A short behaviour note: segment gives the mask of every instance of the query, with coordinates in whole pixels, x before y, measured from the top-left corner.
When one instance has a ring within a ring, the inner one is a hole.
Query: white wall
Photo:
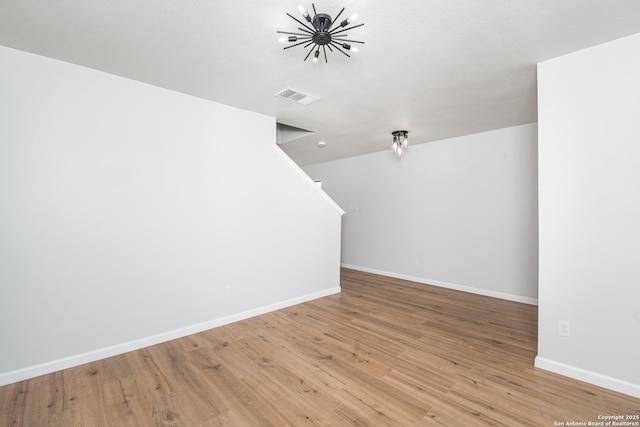
[[[275,119],[54,60],[0,47],[0,290],[0,385],[194,332],[279,307],[339,291],[340,211],[275,145]]]
[[[539,352],[535,365],[640,397],[640,55],[640,34],[546,61],[538,65],[539,111],[539,195],[540,241]],[[558,336],[558,320],[570,321],[571,338]]]
[[[313,179],[321,179],[323,188],[347,213],[343,220],[342,263],[359,269],[535,304],[537,295],[537,135],[536,123],[412,146],[400,161],[388,151],[303,167]]]

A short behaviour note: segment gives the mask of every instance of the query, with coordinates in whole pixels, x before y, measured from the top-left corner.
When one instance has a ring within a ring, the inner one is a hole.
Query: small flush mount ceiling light
[[[286,35],[279,38],[279,41],[285,43],[293,43],[283,48],[288,49],[293,47],[302,45],[304,49],[308,49],[308,52],[304,59],[305,62],[313,52],[313,63],[317,62],[320,57],[320,50],[322,50],[325,62],[328,62],[326,49],[332,52],[334,49],[350,58],[350,56],[347,51],[354,52],[358,52],[357,47],[351,45],[354,43],[364,44],[364,42],[346,38],[349,36],[345,32],[352,29],[363,26],[365,23],[349,26],[359,16],[355,14],[349,18],[345,18],[336,25],[334,25],[345,9],[343,7],[333,20],[330,15],[323,13],[317,13],[314,4],[312,5],[314,15],[313,17],[300,5],[299,10],[307,24],[287,12],[287,15],[302,26],[297,28],[300,32],[295,32],[277,31],[278,34]]]
[[[408,139],[408,131],[404,130],[400,130],[392,132],[393,140],[391,147],[391,149],[398,158],[401,158],[403,154],[407,149],[409,144]]]

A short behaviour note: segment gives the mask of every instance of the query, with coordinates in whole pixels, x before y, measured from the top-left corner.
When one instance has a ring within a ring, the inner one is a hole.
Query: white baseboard
[[[197,324],[165,332],[151,336],[88,352],[4,373],[0,373],[0,387],[9,384],[95,361],[164,342],[232,323],[291,306],[341,292],[341,287],[337,286],[325,290],[264,306]]]
[[[640,399],[640,385],[604,375],[555,361],[538,356],[535,359],[535,367],[556,373],[565,376],[592,384],[615,391],[635,397]]]
[[[342,263],[341,266],[347,268],[370,273],[411,281],[419,283],[441,287],[466,292],[527,304],[532,305],[538,305],[538,300],[533,298],[509,294],[473,287],[445,282],[397,273]]]

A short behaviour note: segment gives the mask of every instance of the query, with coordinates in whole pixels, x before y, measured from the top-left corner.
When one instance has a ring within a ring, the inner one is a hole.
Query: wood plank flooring
[[[342,294],[330,296],[169,342],[10,385],[0,388],[0,426],[314,426],[554,426],[567,421],[598,422],[598,415],[640,415],[640,400],[534,368],[533,360],[536,353],[537,307],[439,288],[344,269],[342,273]]]

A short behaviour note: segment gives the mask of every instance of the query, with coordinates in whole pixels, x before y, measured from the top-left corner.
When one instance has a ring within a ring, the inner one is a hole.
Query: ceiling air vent
[[[290,88],[285,88],[274,95],[277,97],[291,101],[305,106],[310,104],[318,100],[319,98],[313,96]]]

